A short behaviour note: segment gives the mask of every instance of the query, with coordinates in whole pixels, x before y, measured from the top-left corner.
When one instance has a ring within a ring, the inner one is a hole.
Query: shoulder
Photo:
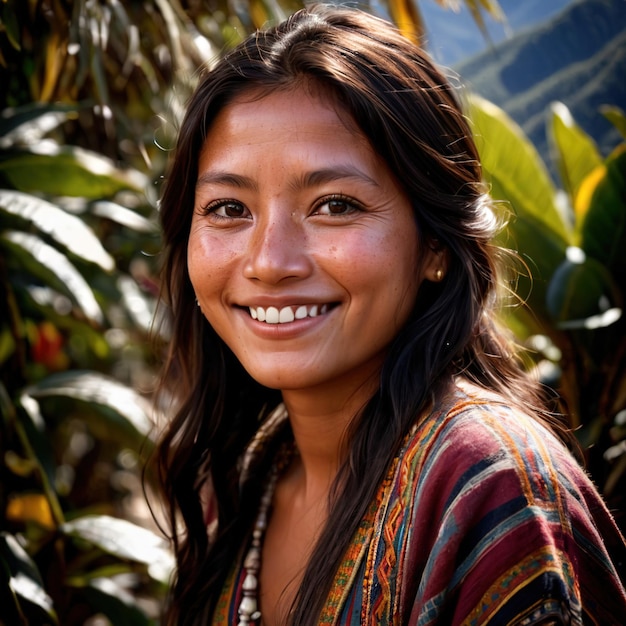
[[[402,469],[396,476],[405,476],[407,505],[414,510],[427,511],[432,522],[438,525],[453,522],[459,534],[465,529],[481,527],[486,518],[503,534],[536,532],[557,535],[562,544],[570,542],[573,534],[582,532],[600,543],[604,526],[612,523],[602,499],[581,466],[554,433],[531,414],[509,404],[500,396],[467,384],[460,384],[422,420],[406,443],[399,460]]]
[[[500,615],[518,615],[545,593],[550,600],[544,608],[566,603],[575,624],[582,613],[598,614],[598,603],[615,603],[613,609],[624,606],[624,593],[605,544],[623,553],[624,544],[596,489],[571,454],[550,430],[526,412],[510,405],[501,397],[463,383],[431,409],[407,440],[399,459],[392,489],[403,512],[407,531],[403,537],[404,578],[414,580],[415,587],[407,585],[405,599],[415,611],[430,610],[446,623],[457,623],[456,617],[472,615],[481,624],[482,610],[505,611]],[[508,592],[515,602],[503,602]],[[448,610],[456,611],[454,620]]]
[[[530,413],[513,406],[500,395],[463,381],[458,381],[445,397],[441,398],[419,423],[415,435],[431,430],[439,441],[454,442],[459,439],[463,439],[469,452],[481,453],[495,441],[503,449],[515,448],[537,438],[545,440],[551,445],[558,442],[553,433]]]
[[[529,413],[511,405],[501,396],[466,383],[459,383],[448,395],[437,403],[419,423],[407,442],[402,454],[405,464],[419,449],[420,477],[425,478],[442,473],[447,483],[457,481],[467,482],[473,475],[485,480],[490,476],[511,473],[521,482],[520,486],[531,501],[534,495],[527,491],[532,482],[548,483],[559,482],[561,472],[571,473],[576,482],[588,482],[585,474],[565,446],[550,429]],[[547,498],[555,494],[544,494]]]

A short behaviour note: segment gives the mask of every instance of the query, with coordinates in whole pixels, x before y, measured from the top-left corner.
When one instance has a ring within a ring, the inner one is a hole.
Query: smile
[[[282,324],[289,323],[309,317],[313,318],[327,313],[330,307],[327,303],[323,305],[313,305],[287,306],[280,309],[273,307],[263,308],[265,307],[248,307],[251,317],[255,320],[269,324]]]

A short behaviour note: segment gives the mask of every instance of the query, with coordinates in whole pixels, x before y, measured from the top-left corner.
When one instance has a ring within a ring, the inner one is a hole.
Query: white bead
[[[259,550],[251,549],[246,556],[244,563],[244,567],[247,569],[253,569],[257,570],[259,568],[261,555]]]
[[[268,521],[268,514],[271,504],[278,476],[284,467],[276,463],[273,468],[264,492],[262,496],[253,531],[251,544],[245,557],[243,566],[246,572],[242,588],[243,596],[238,609],[239,619],[237,626],[248,626],[253,622],[257,622],[261,617],[261,613],[258,609],[257,595],[258,585],[258,575],[261,565],[261,544]],[[265,311],[259,308],[256,315],[259,320],[264,321]],[[285,464],[288,459],[283,457]]]
[[[242,587],[243,591],[256,591],[258,584],[257,577],[250,573],[248,573],[245,578]]]
[[[252,616],[257,610],[257,603],[256,598],[252,597],[248,597],[244,596],[240,604],[239,608],[239,612],[240,616]]]

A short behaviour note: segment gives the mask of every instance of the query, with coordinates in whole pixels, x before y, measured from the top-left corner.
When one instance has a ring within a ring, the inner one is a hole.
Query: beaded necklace
[[[249,626],[256,622],[260,623],[261,613],[259,609],[258,594],[262,544],[268,522],[269,512],[278,479],[281,474],[289,464],[295,453],[294,444],[282,446],[272,467],[261,499],[253,530],[251,544],[246,554],[243,565],[245,575],[242,587],[242,598],[238,608],[239,621],[237,626]]]

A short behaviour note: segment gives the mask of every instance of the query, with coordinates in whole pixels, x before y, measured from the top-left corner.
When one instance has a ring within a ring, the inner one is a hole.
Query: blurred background
[[[172,567],[172,556],[147,503],[159,514],[151,472],[143,470],[165,415],[152,401],[156,379],[168,331],[154,322],[160,246],[157,218],[159,189],[185,106],[201,65],[211,63],[255,28],[282,19],[302,5],[294,0],[0,0],[0,621],[1,625],[125,626],[156,624]],[[521,261],[501,316],[527,350],[528,367],[562,395],[591,473],[622,528],[626,528],[626,328],[623,313],[626,273],[626,0],[382,0],[358,5],[395,21],[407,36],[422,42],[458,86],[476,134],[492,196],[511,216],[498,242],[519,252]]]

